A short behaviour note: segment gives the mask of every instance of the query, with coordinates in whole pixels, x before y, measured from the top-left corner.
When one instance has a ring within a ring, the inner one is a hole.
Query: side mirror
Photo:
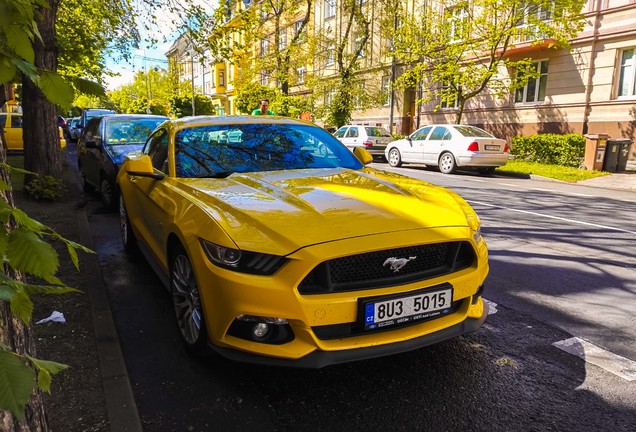
[[[145,154],[134,155],[134,156],[126,161],[126,171],[128,175],[134,176],[151,178],[157,180],[161,180],[165,178],[165,176],[161,174],[156,174],[153,167],[152,162],[149,156]]]
[[[364,164],[362,165],[367,165],[373,161],[373,157],[372,156],[367,150],[362,147],[355,147],[353,150],[353,154]]]

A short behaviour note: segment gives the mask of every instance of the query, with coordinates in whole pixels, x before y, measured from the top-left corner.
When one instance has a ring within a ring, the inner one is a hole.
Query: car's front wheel
[[[201,301],[194,271],[190,260],[186,252],[180,244],[173,252],[171,256],[170,277],[170,283],[172,299],[178,327],[182,338],[188,350],[196,354],[204,354],[208,352],[207,347],[208,338]]]
[[[389,152],[388,158],[388,162],[391,167],[400,167],[402,164],[401,155],[398,149],[396,148],[392,148]]]
[[[79,166],[80,180],[80,184],[83,192],[84,192],[88,193],[93,191],[93,187],[87,182],[85,168],[81,165]]]
[[[137,252],[138,248],[136,239],[131,227],[129,218],[128,217],[124,201],[121,195],[119,198],[120,227],[121,236],[123,245],[126,252],[133,254]]]
[[[438,163],[439,168],[441,173],[447,174],[451,174],[455,172],[457,168],[455,159],[453,155],[448,152],[444,152],[440,157]]]

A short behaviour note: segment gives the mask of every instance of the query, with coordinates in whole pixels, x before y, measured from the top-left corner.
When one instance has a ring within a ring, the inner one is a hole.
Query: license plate
[[[364,304],[364,315],[365,329],[372,329],[379,328],[401,324],[445,314],[449,312],[452,304],[452,287],[447,289],[425,292],[420,292],[413,295],[400,297],[379,301],[372,301]]]
[[[485,150],[490,151],[498,151],[500,150],[500,146],[498,145],[486,145],[485,148]]]

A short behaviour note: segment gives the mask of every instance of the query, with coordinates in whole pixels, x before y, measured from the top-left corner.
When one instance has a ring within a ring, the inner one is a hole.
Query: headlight
[[[474,210],[462,197],[455,193],[451,191],[451,195],[455,200],[458,204],[462,210],[467,220],[469,228],[473,231],[474,239],[477,243],[482,240],[480,218]]]
[[[201,239],[201,244],[209,260],[214,264],[220,267],[246,273],[264,275],[270,275],[276,272],[287,260],[281,256],[239,250],[218,245]]]

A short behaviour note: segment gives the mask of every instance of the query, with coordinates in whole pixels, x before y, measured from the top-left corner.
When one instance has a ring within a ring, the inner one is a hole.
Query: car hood
[[[145,144],[142,143],[137,143],[133,144],[126,144],[108,145],[104,147],[109,156],[118,167],[122,165],[124,161],[127,154],[133,151],[141,150]]]
[[[287,253],[305,246],[342,239],[378,234],[427,228],[468,225],[461,198],[447,189],[408,177],[369,168],[358,170],[339,169],[316,169],[235,174],[225,179],[180,179],[181,186],[203,210],[213,216],[238,246],[247,249],[265,251],[274,243]]]

